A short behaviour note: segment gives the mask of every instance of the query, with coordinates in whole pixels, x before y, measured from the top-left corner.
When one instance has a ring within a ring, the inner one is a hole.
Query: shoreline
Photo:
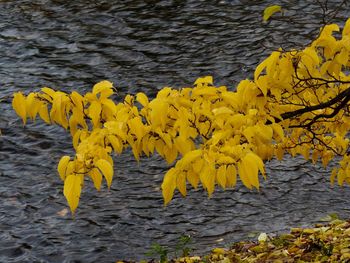
[[[265,233],[261,233],[256,241],[241,241],[233,243],[229,248],[213,248],[210,254],[203,256],[189,255],[174,259],[168,259],[166,255],[160,253],[151,260],[143,260],[139,263],[152,263],[159,262],[163,263],[167,262],[176,263],[196,263],[202,262],[209,263],[213,262],[228,263],[251,262],[257,263],[270,262],[278,263],[299,262],[350,262],[350,220],[333,219],[332,221],[322,224],[315,224],[315,226],[310,228],[291,228],[289,233],[277,235],[270,235]],[[136,261],[118,261],[115,263],[133,263]]]

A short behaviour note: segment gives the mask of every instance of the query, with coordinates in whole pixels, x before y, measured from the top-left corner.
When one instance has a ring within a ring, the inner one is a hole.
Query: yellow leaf
[[[258,167],[257,168],[264,177],[265,177],[265,171],[264,164],[262,160],[259,156],[252,152],[250,152],[244,157],[247,158],[250,163],[252,163],[251,167],[254,166]],[[254,180],[257,180],[258,180],[258,176],[257,172],[256,171],[256,176]],[[259,183],[259,182],[257,181],[256,184],[258,187]]]
[[[84,117],[84,112],[79,110],[80,109],[74,108],[73,107],[72,112],[71,118],[73,118],[75,122],[85,129],[89,128],[88,127],[86,123],[85,116]]]
[[[350,36],[350,18],[348,18],[343,29],[342,33],[342,37],[344,40],[345,36]]]
[[[168,164],[170,164],[175,161],[178,155],[178,152],[175,146],[173,144],[171,147],[167,146],[165,146],[163,150],[165,158]]]
[[[164,140],[158,139],[154,142],[154,144],[155,148],[158,153],[162,156],[164,155],[164,149],[165,145],[163,141]]]
[[[186,196],[187,192],[186,185],[186,173],[182,172],[180,173],[178,173],[176,178],[176,182],[177,188],[180,192],[183,195],[181,196]]]
[[[301,146],[300,149],[300,154],[302,154],[305,159],[308,160],[309,160],[310,151],[310,147],[306,146]]]
[[[12,106],[15,111],[19,117],[20,116],[22,118],[24,126],[26,123],[27,116],[26,113],[26,100],[24,95],[20,92],[16,92],[15,94],[14,92],[14,97],[12,101]]]
[[[145,154],[149,157],[150,154],[153,154],[155,146],[155,143],[156,139],[148,134],[147,134],[143,137],[142,142],[142,149]]]
[[[94,127],[98,127],[100,122],[100,117],[101,109],[101,103],[97,101],[93,101],[90,105],[88,110],[89,112],[89,116],[91,119],[94,126]]]
[[[265,98],[267,94],[270,87],[268,81],[268,76],[264,75],[265,76],[257,75],[257,79],[258,78],[255,83],[264,96]]]
[[[95,188],[99,191],[100,191],[102,179],[102,176],[99,170],[95,168],[91,169],[93,170],[90,170],[88,174],[89,174],[94,184]]]
[[[50,119],[54,122],[61,125],[66,129],[67,129],[68,125],[68,121],[66,118],[65,110],[67,102],[67,98],[64,93],[60,92],[56,92],[53,99],[52,106],[50,113]]]
[[[213,85],[213,77],[211,76],[206,76],[203,78],[203,82],[208,84]]]
[[[79,145],[80,139],[82,132],[81,130],[77,130],[75,134],[73,136],[72,141],[74,149],[77,149],[78,145]]]
[[[247,175],[252,186],[253,186],[258,189],[259,189],[258,167],[258,166],[254,157],[254,154],[250,153],[249,153],[243,158],[243,162],[242,163],[245,168]]]
[[[198,78],[197,79],[194,84],[195,85],[201,85],[206,84],[213,85],[213,77],[211,76],[207,76]]]
[[[62,181],[64,181],[66,177],[66,172],[67,166],[70,160],[70,157],[68,156],[64,156],[60,159],[57,169],[59,174]]]
[[[66,176],[67,175],[74,173],[76,164],[75,165],[75,161],[71,161],[69,162],[68,162],[65,172]]]
[[[234,113],[232,110],[227,107],[218,107],[220,108],[216,108],[212,110],[212,111],[216,118],[217,116],[218,118],[218,115],[228,114],[230,115]]]
[[[275,148],[275,152],[274,153],[277,158],[277,159],[281,161],[283,158],[285,150],[284,150],[282,146],[278,146]]]
[[[194,172],[199,174],[204,164],[204,160],[200,158],[196,160],[195,160],[192,165],[192,168]]]
[[[277,135],[278,136],[280,140],[284,140],[284,133],[283,129],[281,125],[276,123],[273,123],[272,125],[273,133]]]
[[[233,131],[234,130],[227,129],[229,130],[220,130],[216,132],[213,132],[211,145],[215,145],[219,143],[220,141],[224,141],[228,138],[232,136],[231,135]]]
[[[226,187],[234,187],[236,184],[237,178],[237,174],[236,167],[233,165],[228,165],[226,171]]]
[[[273,5],[271,6],[270,6],[266,8],[265,8],[263,16],[263,20],[266,21],[275,13],[281,11],[281,6],[277,5]]]
[[[271,79],[273,79],[274,74],[276,73],[276,69],[279,62],[279,58],[281,54],[282,49],[280,49],[277,51],[272,52],[270,56],[266,59],[267,64],[266,65],[266,75]]]
[[[197,149],[199,150],[194,150],[189,152],[185,154],[183,158],[178,161],[176,166],[182,169],[183,169],[193,161],[202,155],[202,150]]]
[[[113,93],[113,89],[112,91],[113,86],[112,82],[105,80],[103,81],[102,81],[98,83],[93,86],[93,91],[92,91],[95,95],[99,93],[105,92],[109,93],[111,90],[112,92],[110,95]]]
[[[64,195],[66,198],[71,210],[71,211],[73,215],[75,211],[78,206],[81,192],[82,185],[82,181],[83,177],[81,175],[71,174],[66,177],[66,178],[64,182]]]
[[[51,103],[54,97],[55,97],[56,91],[52,89],[47,87],[44,87],[40,90],[47,95],[48,95],[48,98],[50,98],[49,100]]]
[[[267,59],[266,59],[259,64],[256,68],[254,74],[254,80],[256,83],[258,79],[264,69],[266,68],[268,60],[267,62],[268,57]]]
[[[167,120],[167,116],[169,105],[165,100],[161,99],[153,99],[149,104],[149,106],[151,109],[150,117],[152,126],[155,128],[161,126],[162,129],[164,129],[166,125]]]
[[[72,115],[69,120],[69,127],[72,138],[77,131],[78,129],[78,123],[74,115]]]
[[[123,149],[123,143],[114,135],[110,135],[109,137],[108,135],[108,140],[109,140],[113,148],[116,153],[121,154]]]
[[[112,117],[116,114],[117,110],[116,104],[110,99],[105,98],[100,100],[103,106],[103,112],[105,117],[110,118],[114,118]]]
[[[239,98],[237,94],[238,93],[230,92],[225,92],[221,94],[221,96],[225,103],[228,105],[235,107],[239,105]]]
[[[334,31],[339,32],[340,30],[338,25],[336,24],[329,24],[323,27],[320,37],[318,38],[320,39],[324,39],[322,38],[329,39],[333,39],[328,37],[332,37],[331,36]]]
[[[261,139],[263,139],[264,142],[270,143],[272,139],[273,133],[273,128],[270,127],[270,125],[266,125],[261,124],[256,126],[256,127],[258,130],[259,131],[255,134],[258,134]]]
[[[189,139],[187,139],[182,136],[179,136],[174,139],[174,144],[177,149],[183,156],[187,153],[193,149],[193,141],[192,141]]]
[[[39,110],[39,114],[40,118],[44,120],[47,124],[51,124],[51,122],[48,111],[47,105],[44,103],[42,103]]]
[[[349,61],[350,57],[349,50],[344,47],[345,48],[342,48],[340,53],[336,55],[336,58],[337,62],[341,64],[342,65],[346,66]]]
[[[143,123],[142,122],[141,117],[136,117],[131,119],[130,119],[127,123],[130,129],[130,132],[136,135],[136,138],[140,141],[141,141],[146,132],[147,132],[145,128]]]
[[[238,172],[241,180],[244,185],[245,186],[250,189],[252,189],[252,183],[250,177],[250,175],[249,164],[245,158],[243,158],[237,165],[238,168]]]
[[[206,163],[203,168],[200,174],[200,180],[203,186],[207,191],[209,196],[210,197],[214,191],[215,185],[215,170],[213,166],[208,163]]]
[[[255,136],[256,132],[257,132],[255,128],[251,126],[248,126],[247,128],[242,131],[244,132],[242,132],[245,137],[246,138],[248,142],[252,142],[252,141]]]
[[[27,96],[26,101],[26,115],[27,115],[33,120],[35,119],[41,106],[41,105],[40,101],[36,99],[36,95],[35,93],[31,93]]]
[[[136,94],[136,101],[138,101],[143,107],[147,107],[149,103],[148,97],[144,94],[144,93],[140,92]]]
[[[141,151],[140,147],[137,147],[141,144],[138,143],[136,144],[134,144],[131,146],[134,157],[137,161],[138,162],[140,161],[140,157]]]
[[[338,184],[339,186],[343,186],[346,176],[344,169],[342,169],[342,168],[338,170],[337,177]]]
[[[210,87],[204,86],[205,87],[199,86],[198,87],[193,89],[192,92],[192,96],[196,97],[200,96],[209,97],[209,98],[217,95],[217,88],[209,86]]]
[[[197,172],[196,174],[196,172],[192,170],[188,170],[186,175],[187,179],[187,181],[191,184],[193,188],[197,189],[199,182],[199,176]]]
[[[114,170],[113,172],[113,167],[107,160],[103,159],[99,159],[95,164],[95,165],[101,172],[104,176],[106,180],[108,188],[110,188],[112,182],[113,176]]]
[[[78,92],[74,91],[73,91],[70,96],[71,100],[72,100],[75,107],[81,112],[83,112],[84,107],[85,105],[84,101],[84,97],[79,94]]]
[[[163,198],[164,200],[164,205],[166,205],[170,202],[173,197],[174,191],[176,189],[177,181],[176,177],[177,177],[178,170],[174,169],[176,168],[171,168],[165,175],[161,186]]]
[[[217,169],[216,178],[216,179],[219,185],[224,189],[226,188],[226,165],[222,165]]]

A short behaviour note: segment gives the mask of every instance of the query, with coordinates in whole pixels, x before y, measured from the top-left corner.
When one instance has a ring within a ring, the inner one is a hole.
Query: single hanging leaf
[[[109,135],[108,138],[108,139],[110,142],[112,146],[114,151],[119,154],[121,154],[123,150],[123,144],[117,136],[113,135]]]
[[[102,176],[99,170],[95,168],[93,168],[89,173],[90,176],[93,181],[95,188],[99,191],[100,191],[102,179]]]
[[[266,21],[275,13],[281,11],[281,6],[277,5],[273,5],[271,6],[270,6],[266,8],[265,8],[263,16],[263,20]]]
[[[110,187],[112,182],[113,176],[113,167],[109,162],[104,159],[99,159],[95,164],[96,166],[101,172],[104,176],[106,180],[108,187],[109,189]]]
[[[64,195],[66,198],[72,213],[73,214],[78,206],[81,192],[82,184],[82,175],[71,174],[69,175],[68,175],[64,182]]]
[[[20,92],[16,92],[12,101],[12,106],[15,111],[19,117],[20,116],[22,118],[24,126],[26,123],[27,116],[26,113],[26,100],[24,95]]]
[[[249,164],[245,158],[243,158],[237,165],[239,175],[242,182],[247,188],[251,190],[252,188],[252,183],[250,177],[250,173]]]
[[[197,189],[199,182],[200,179],[198,173],[196,173],[196,172],[192,170],[188,170],[186,175],[187,181],[191,184],[193,188]]]
[[[62,181],[64,181],[66,177],[66,172],[68,164],[70,160],[70,157],[68,156],[64,156],[60,159],[57,169],[59,174]]]
[[[174,191],[176,189],[177,183],[177,176],[178,170],[174,169],[176,168],[172,168],[166,173],[161,186],[163,198],[164,200],[164,205],[166,205],[170,202],[173,197]]]
[[[186,173],[184,172],[177,174],[177,181],[176,179],[177,188],[180,192],[182,195],[183,196],[185,197],[187,193],[186,184]]]
[[[209,199],[214,191],[215,185],[215,180],[216,172],[214,166],[209,164],[210,163],[206,163],[203,168],[200,174],[200,180],[204,188],[207,190]]]
[[[47,106],[45,103],[42,103],[39,110],[39,114],[40,118],[44,120],[47,124],[51,124],[51,122]]]
[[[216,178],[216,179],[219,185],[224,189],[226,188],[226,165],[222,165],[217,169]]]
[[[243,159],[242,164],[244,164],[248,172],[249,180],[252,186],[253,186],[258,189],[259,189],[259,179],[258,177],[259,165],[262,171],[263,171],[263,163],[261,159],[256,155],[253,153],[248,153]]]
[[[236,185],[237,177],[237,173],[236,166],[234,165],[227,165],[226,172],[226,187],[234,187]]]

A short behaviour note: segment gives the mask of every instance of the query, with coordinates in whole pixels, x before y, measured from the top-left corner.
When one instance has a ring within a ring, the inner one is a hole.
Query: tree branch
[[[311,106],[307,106],[303,108],[294,111],[288,112],[281,114],[282,119],[275,117],[274,116],[275,122],[275,123],[279,123],[283,120],[290,119],[297,116],[310,112],[317,110],[324,109],[332,106],[340,101],[342,101],[342,103],[336,107],[334,111],[331,115],[335,112],[335,117],[336,113],[338,113],[340,109],[336,112],[339,106],[344,107],[346,104],[350,99],[350,88],[348,88],[340,93],[332,99],[326,102]],[[272,124],[272,122],[268,120],[265,124]],[[320,116],[323,117],[327,117],[325,116]]]

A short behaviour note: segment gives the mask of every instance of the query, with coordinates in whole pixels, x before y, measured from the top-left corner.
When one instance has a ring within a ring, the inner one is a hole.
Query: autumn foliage
[[[285,154],[295,156],[299,154],[314,162],[321,161],[325,167],[335,156],[341,156],[338,167],[333,169],[331,177],[333,182],[336,178],[340,185],[350,182],[349,140],[347,136],[350,126],[349,102],[350,98],[350,18],[342,30],[335,24],[328,25],[321,29],[319,36],[308,46],[301,50],[276,50],[256,68],[253,80],[242,80],[233,91],[223,86],[216,87],[211,76],[198,78],[193,86],[176,89],[166,87],[160,90],[155,98],[150,99],[143,93],[126,96],[123,101],[115,102],[110,97],[116,92],[111,82],[105,81],[96,84],[90,93],[81,95],[75,91],[69,94],[46,87],[35,93],[26,96],[19,92],[14,94],[13,107],[25,125],[28,118],[33,120],[38,116],[49,124],[57,124],[70,131],[76,156],[63,156],[58,165],[58,172],[64,183],[64,193],[73,214],[78,205],[83,182],[87,176],[92,180],[96,189],[100,190],[103,177],[110,188],[114,172],[112,154],[121,154],[126,148],[130,147],[136,160],[157,153],[165,159],[170,167],[163,180],[162,189],[165,205],[171,200],[176,189],[185,197],[188,183],[196,189],[200,184],[211,196],[216,185],[225,188],[234,187],[238,177],[248,189],[259,188],[259,175],[265,177],[264,162],[273,158],[282,159]]]

